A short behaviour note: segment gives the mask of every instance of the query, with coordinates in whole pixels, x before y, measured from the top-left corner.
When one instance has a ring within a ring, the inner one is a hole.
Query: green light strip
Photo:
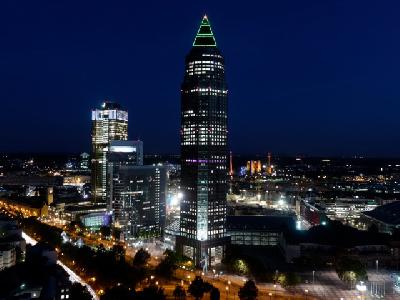
[[[215,38],[209,21],[207,17],[208,16],[204,16],[202,20],[199,28],[194,41],[193,44],[194,47],[215,47],[217,46]],[[199,38],[212,38],[213,42],[213,44],[201,44],[196,40]],[[205,27],[208,27],[209,33],[203,34],[205,33],[200,33],[201,29]]]

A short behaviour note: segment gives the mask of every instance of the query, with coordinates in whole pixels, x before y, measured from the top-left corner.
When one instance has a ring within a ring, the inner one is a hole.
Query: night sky
[[[203,14],[208,14],[219,47],[225,57],[229,92],[229,131],[230,147],[234,153],[265,153],[269,151],[279,154],[400,156],[400,32],[400,1],[281,1],[34,1],[2,0],[0,6],[0,90],[1,104],[0,131],[0,152],[80,152],[90,150],[90,111],[106,98],[120,102],[129,112],[129,129],[130,139],[143,139],[145,153],[179,153],[180,87],[184,69],[184,59],[190,48]]]

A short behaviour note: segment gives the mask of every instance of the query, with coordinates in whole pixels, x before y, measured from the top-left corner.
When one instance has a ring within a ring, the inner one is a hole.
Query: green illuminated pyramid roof
[[[194,47],[217,47],[216,43],[211,27],[210,23],[207,16],[205,15],[202,20],[194,41],[193,44]]]

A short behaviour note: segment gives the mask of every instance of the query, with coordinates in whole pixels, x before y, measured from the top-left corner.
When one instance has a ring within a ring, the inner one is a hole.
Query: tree
[[[193,297],[197,300],[201,299],[206,291],[206,287],[204,282],[202,278],[200,276],[196,276],[189,286],[188,291]]]
[[[184,289],[181,285],[176,285],[176,286],[173,292],[173,297],[174,295],[175,300],[182,300],[186,299],[186,293]]]
[[[112,235],[116,240],[120,240],[121,238],[121,229],[117,228],[113,228],[112,233]]]
[[[92,298],[91,294],[88,291],[84,286],[77,282],[76,282],[72,284],[70,291],[70,296],[71,300],[91,300]]]
[[[108,226],[101,226],[100,228],[100,232],[102,236],[109,237],[111,234],[111,228]]]
[[[232,267],[234,272],[241,275],[247,275],[249,272],[249,268],[247,262],[242,259],[236,259],[235,261],[234,259],[233,265]]]
[[[159,275],[166,278],[171,278],[174,272],[177,268],[177,264],[176,263],[171,257],[167,256],[157,265],[155,272]]]
[[[256,286],[254,281],[250,280],[247,280],[243,287],[241,287],[238,293],[240,300],[255,300],[257,297],[258,293],[258,289]]]
[[[212,287],[210,294],[210,300],[219,300],[220,298],[220,293],[218,288],[214,287]]]
[[[133,291],[131,291],[126,287],[122,285],[120,286],[115,286],[106,290],[104,294],[104,295],[101,296],[100,300],[117,300],[115,299],[122,300],[133,300],[135,295]]]
[[[163,288],[153,285],[150,286],[145,288],[144,288],[142,292],[137,293],[137,295],[135,299],[140,300],[165,300],[166,298]]]
[[[296,274],[292,272],[288,272],[290,273],[282,273],[278,276],[277,280],[283,287],[296,285],[300,283],[301,282],[301,278]]]
[[[367,279],[367,274],[365,266],[358,260],[353,258],[347,257],[342,257],[336,261],[336,265],[335,265],[338,276],[341,280],[348,282],[353,282],[357,280],[361,280],[363,281]]]
[[[137,252],[134,257],[133,262],[134,265],[143,266],[147,263],[151,256],[150,256],[149,252],[148,252],[142,248],[140,248]]]
[[[124,246],[121,244],[117,244],[113,246],[112,251],[114,255],[115,260],[118,261],[125,261],[125,254],[126,252]]]

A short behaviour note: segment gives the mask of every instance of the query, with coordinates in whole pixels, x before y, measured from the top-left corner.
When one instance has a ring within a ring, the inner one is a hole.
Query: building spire
[[[204,15],[201,22],[193,44],[194,47],[215,47],[217,46],[214,35],[213,34],[209,20],[207,16],[208,15]]]

